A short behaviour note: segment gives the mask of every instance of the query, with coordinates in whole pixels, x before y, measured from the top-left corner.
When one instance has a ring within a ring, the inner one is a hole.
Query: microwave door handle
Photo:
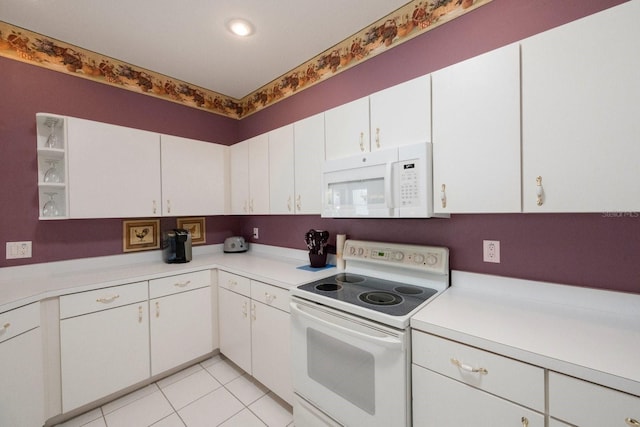
[[[393,166],[393,162],[387,162],[386,165],[385,178],[384,183],[385,181],[385,199],[387,208],[392,209],[394,208],[394,204],[392,199],[393,195],[392,188]]]
[[[339,325],[314,316],[302,310],[296,302],[290,302],[290,306],[291,314],[294,315],[305,318],[310,321],[320,324],[324,326],[351,336],[357,338],[383,346],[387,348],[391,348],[402,347],[403,345],[402,341],[392,336],[384,337],[374,336]]]

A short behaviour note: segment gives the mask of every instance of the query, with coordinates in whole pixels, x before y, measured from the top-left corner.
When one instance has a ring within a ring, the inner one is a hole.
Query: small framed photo
[[[177,229],[184,229],[190,232],[192,241],[192,245],[202,244],[206,243],[205,217],[192,217],[190,218],[177,218]]]
[[[123,222],[123,252],[127,252],[147,250],[158,249],[160,248],[160,220],[127,220]]]

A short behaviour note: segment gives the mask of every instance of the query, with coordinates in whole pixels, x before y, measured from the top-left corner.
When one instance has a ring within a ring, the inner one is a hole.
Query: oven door
[[[295,392],[332,418],[347,426],[409,426],[410,415],[409,384],[409,336],[406,331],[400,331],[297,298],[292,296],[291,307],[293,379]],[[296,409],[294,405],[294,422],[296,417]]]

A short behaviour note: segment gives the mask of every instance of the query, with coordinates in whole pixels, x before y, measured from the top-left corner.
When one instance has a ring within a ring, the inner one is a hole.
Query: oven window
[[[375,415],[375,369],[374,356],[352,345],[311,328],[307,328],[307,368],[309,377],[371,415]]]

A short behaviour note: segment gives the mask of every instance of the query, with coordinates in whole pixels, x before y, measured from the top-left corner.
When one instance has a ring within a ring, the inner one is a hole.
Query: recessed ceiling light
[[[251,35],[254,31],[253,25],[249,21],[242,19],[233,19],[227,22],[227,28],[234,34],[239,36],[244,37]]]

